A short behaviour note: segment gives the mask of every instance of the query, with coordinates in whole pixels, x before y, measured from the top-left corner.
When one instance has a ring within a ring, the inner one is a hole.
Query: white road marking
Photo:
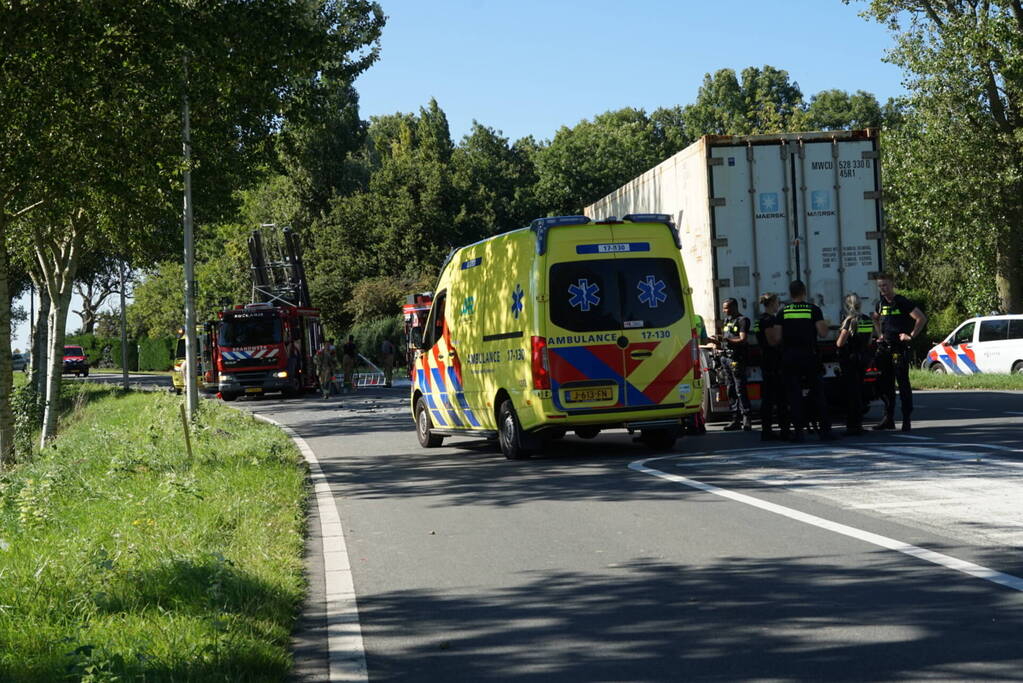
[[[328,483],[316,456],[304,439],[288,426],[260,414],[252,413],[255,418],[279,427],[295,442],[310,468],[310,478],[314,486],[321,528],[326,590],[326,606],[329,676],[329,681],[369,681],[354,584],[339,512]]]
[[[1007,414],[1010,415],[1023,416],[1023,412],[1004,411],[1006,415]]]
[[[893,434],[892,436],[905,439],[916,440],[931,440],[934,438],[924,436],[905,434]]]
[[[784,506],[685,477],[648,467],[646,463],[678,456],[662,456],[633,462],[628,466],[632,470],[693,488],[800,522],[836,533],[938,565],[1018,591],[1023,592],[1023,578],[1000,572],[983,566],[877,534],[829,520]]]
[[[947,410],[960,411],[979,412],[980,410],[981,409],[973,408],[951,407]]]

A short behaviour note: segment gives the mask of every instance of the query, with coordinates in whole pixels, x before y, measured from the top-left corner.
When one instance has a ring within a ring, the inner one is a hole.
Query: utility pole
[[[184,176],[184,208],[183,212],[184,242],[184,267],[185,351],[186,355],[185,372],[185,381],[187,412],[189,419],[194,418],[198,407],[197,366],[197,342],[195,334],[195,302],[193,212],[190,165],[191,155],[188,92],[188,55],[184,55],[183,132]]]
[[[127,340],[126,325],[126,307],[125,302],[126,296],[125,292],[126,280],[125,276],[126,262],[120,264],[120,328],[121,338],[121,356],[123,388],[127,392],[129,389]]]

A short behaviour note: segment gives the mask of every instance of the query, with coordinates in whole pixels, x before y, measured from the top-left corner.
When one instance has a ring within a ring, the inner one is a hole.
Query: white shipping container
[[[843,295],[855,292],[863,299],[863,312],[871,313],[878,294],[874,280],[881,267],[881,243],[883,232],[877,131],[865,130],[746,136],[706,136],[587,208],[583,213],[597,220],[637,213],[670,214],[679,226],[683,256],[697,314],[704,316],[709,334],[715,333],[721,301],[729,297],[738,299],[742,313],[753,319],[760,313],[757,299],[762,292],[777,292],[786,301],[789,281],[798,278],[806,283],[810,300],[820,306],[833,326],[844,318]]]

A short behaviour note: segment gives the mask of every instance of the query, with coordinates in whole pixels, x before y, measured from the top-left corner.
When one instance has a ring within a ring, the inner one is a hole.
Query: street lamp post
[[[190,160],[191,156],[188,87],[188,58],[186,53],[184,58],[185,88],[183,95],[183,137],[184,171],[184,208],[183,212],[184,242],[184,271],[185,353],[186,357],[185,370],[185,383],[187,412],[190,418],[194,418],[198,405],[198,390],[196,378],[197,370],[197,342],[195,334],[195,304],[193,212],[191,185]]]

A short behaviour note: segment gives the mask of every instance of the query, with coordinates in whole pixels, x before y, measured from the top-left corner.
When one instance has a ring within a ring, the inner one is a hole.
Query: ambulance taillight
[[[532,350],[531,359],[533,382],[534,389],[541,390],[550,389],[550,384],[549,361],[546,338],[538,336],[532,336]]]
[[[692,328],[691,358],[694,376],[693,379],[698,380],[702,378],[699,347],[699,334],[697,328]]]

